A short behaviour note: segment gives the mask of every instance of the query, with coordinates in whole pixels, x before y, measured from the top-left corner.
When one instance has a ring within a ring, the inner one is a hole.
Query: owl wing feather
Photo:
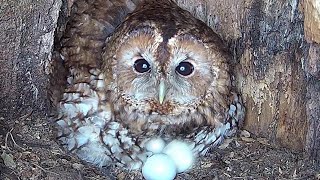
[[[129,12],[133,11],[136,6],[134,1],[126,0],[97,0],[93,1],[79,0],[74,3],[70,18],[64,35],[60,42],[62,47],[56,51],[60,52],[60,58],[64,63],[67,70],[66,87],[58,105],[59,114],[56,122],[58,125],[58,137],[69,151],[75,151],[81,159],[88,161],[99,166],[104,166],[108,162],[115,162],[122,167],[124,162],[117,158],[111,158],[110,154],[119,152],[119,145],[121,140],[127,143],[127,140],[121,136],[116,138],[118,132],[123,132],[117,123],[108,123],[112,115],[112,105],[106,101],[105,84],[104,77],[101,73],[100,69],[101,61],[101,55],[108,38]],[[121,156],[123,160],[129,157]],[[109,130],[100,134],[106,129]]]
[[[95,0],[93,1],[79,0],[74,3],[70,18],[64,36],[61,41],[61,54],[64,58],[67,67],[76,67],[83,66],[96,68],[100,66],[102,50],[105,45],[106,39],[125,18],[129,12],[132,12],[136,6],[131,0]]]

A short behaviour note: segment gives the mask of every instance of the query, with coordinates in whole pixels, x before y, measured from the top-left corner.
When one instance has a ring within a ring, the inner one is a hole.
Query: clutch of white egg
[[[172,141],[166,145],[164,140],[160,138],[155,138],[148,141],[145,146],[146,150],[153,154],[147,159],[142,168],[142,174],[146,180],[170,180],[174,179],[177,173],[180,173],[185,171],[191,167],[194,161],[194,156],[191,148],[188,143],[177,140]]]

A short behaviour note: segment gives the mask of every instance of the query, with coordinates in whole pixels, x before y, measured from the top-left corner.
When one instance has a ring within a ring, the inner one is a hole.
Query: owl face
[[[170,114],[179,114],[196,108],[211,93],[209,87],[215,83],[218,73],[218,67],[215,68],[216,59],[221,58],[212,52],[209,46],[196,37],[191,34],[180,32],[174,36],[166,40],[163,37],[161,32],[157,31],[155,27],[144,27],[129,33],[119,46],[114,56],[114,68],[115,82],[119,95],[128,103],[146,113],[155,113],[167,115]]]
[[[147,116],[152,114],[168,116],[177,116],[197,111],[199,107],[212,103],[214,98],[220,99],[223,105],[223,94],[227,94],[229,83],[228,67],[226,62],[227,58],[220,39],[214,32],[201,21],[196,19],[189,13],[180,8],[172,2],[168,1],[168,10],[162,13],[154,12],[152,7],[147,7],[148,3],[131,14],[117,30],[107,44],[103,56],[104,68],[113,79],[105,84],[111,84],[113,103],[124,105],[123,109],[119,110],[121,114],[124,110],[127,116],[134,112],[138,111],[136,116],[143,114]]]
[[[157,112],[162,114],[161,110],[166,108],[168,113],[173,113],[179,109],[172,108],[175,106],[193,107],[201,101],[205,97],[207,88],[211,83],[215,76],[215,72],[211,68],[212,64],[209,50],[205,46],[202,42],[196,39],[192,35],[184,34],[179,34],[169,39],[165,46],[161,34],[151,28],[144,28],[146,29],[136,31],[129,34],[127,39],[121,45],[115,56],[116,64],[114,71],[117,77],[117,85],[119,92],[124,99],[130,99],[131,103],[143,107],[149,107],[150,111]]]

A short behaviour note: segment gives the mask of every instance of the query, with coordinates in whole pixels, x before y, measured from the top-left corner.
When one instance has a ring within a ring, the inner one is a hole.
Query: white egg
[[[161,153],[163,149],[165,146],[165,141],[163,139],[159,138],[153,138],[149,140],[145,145],[146,150],[151,152],[155,154],[160,153]]]
[[[142,168],[142,173],[145,179],[148,180],[173,180],[176,175],[176,167],[174,162],[168,155],[164,154],[155,154],[146,160],[146,161],[143,167]]]
[[[177,173],[180,173],[185,171],[192,166],[192,165],[194,161],[194,157],[190,145],[184,142],[176,140],[174,140],[171,142],[164,148],[163,153],[166,154],[172,158],[177,168]]]

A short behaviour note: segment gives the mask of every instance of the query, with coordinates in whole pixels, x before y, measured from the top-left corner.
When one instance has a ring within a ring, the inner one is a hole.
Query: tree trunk
[[[13,120],[23,114],[28,114],[32,112],[34,116],[42,117],[46,117],[50,104],[47,97],[47,89],[48,91],[52,47],[53,49],[54,34],[61,4],[61,1],[50,0],[46,1],[34,1],[28,0],[26,1],[6,0],[1,2],[0,21],[0,59],[1,63],[0,74],[0,117]]]
[[[234,56],[232,62],[234,75],[237,81],[236,85],[244,100],[247,112],[244,128],[259,136],[267,137],[270,141],[288,148],[299,150],[307,149],[310,155],[319,159],[320,151],[320,110],[319,59],[320,51],[318,26],[312,26],[315,22],[319,23],[312,13],[319,15],[319,11],[314,4],[316,0],[306,0],[301,2],[285,0],[281,1],[273,0],[177,0],[178,4],[191,12],[197,17],[205,22],[226,40]],[[50,85],[49,80],[57,63],[51,61],[55,29],[58,21],[59,11],[61,7],[61,1],[18,1],[11,0],[1,2],[0,21],[0,53],[1,66],[0,73],[0,116],[9,119],[6,123],[13,124],[16,116],[32,112],[34,117],[46,117],[50,108],[49,99],[47,95]],[[73,1],[65,2],[64,8],[60,15],[61,19],[55,36],[60,38],[68,13],[66,9]],[[305,14],[305,23],[311,26],[304,25],[303,9]],[[309,41],[305,40],[304,31]]]
[[[306,74],[309,78],[307,89],[307,120],[309,121],[310,125],[307,137],[306,146],[308,151],[312,157],[314,157],[320,165],[320,6],[319,1],[315,0],[304,0],[303,3],[304,14],[305,16],[304,23],[305,39],[310,43],[310,47],[308,53],[308,57],[306,61],[306,66],[305,70]]]

